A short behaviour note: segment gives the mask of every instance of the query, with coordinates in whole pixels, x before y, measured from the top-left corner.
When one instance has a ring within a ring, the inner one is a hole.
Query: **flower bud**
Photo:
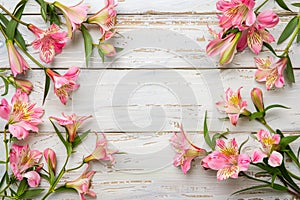
[[[263,96],[262,91],[258,88],[253,88],[251,92],[251,98],[253,103],[255,107],[258,112],[262,112],[262,114],[265,110],[264,109]]]
[[[33,87],[33,84],[28,80],[21,79],[17,78],[12,77],[14,76],[9,76],[8,79],[16,88],[20,88],[21,90],[27,94],[31,94],[30,93]]]
[[[56,154],[52,149],[48,148],[46,149],[45,149],[43,153],[44,157],[48,164],[49,170],[52,170],[55,175],[56,166],[57,162],[56,158]]]
[[[279,21],[279,16],[278,18],[277,14],[272,11],[264,11],[260,13],[257,17],[258,25],[264,28],[271,28],[277,25]]]

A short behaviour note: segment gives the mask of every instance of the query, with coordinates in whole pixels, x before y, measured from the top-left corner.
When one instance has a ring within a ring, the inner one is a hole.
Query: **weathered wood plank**
[[[216,4],[217,0],[206,1],[188,0],[164,0],[163,2],[159,1],[151,1],[143,0],[145,1],[137,0],[116,0],[118,3],[118,7],[116,8],[119,14],[145,14],[180,13],[185,14],[200,13],[204,13],[208,14],[217,12],[216,8]],[[104,4],[104,0],[92,1],[94,0],[86,0],[83,2],[92,6],[89,10],[90,13],[94,13],[98,11],[102,8]],[[33,14],[39,13],[39,8],[34,0],[29,0],[28,4],[24,13]],[[1,0],[0,3],[12,11],[14,7],[17,4],[18,0],[13,0],[9,1],[5,0]],[[266,9],[275,9],[281,11],[275,3],[274,1],[270,1],[266,6]],[[60,0],[59,2],[72,6],[81,1],[76,1]],[[286,0],[287,4],[290,6],[291,3],[295,1],[291,0]],[[263,2],[262,0],[257,0],[256,6]],[[54,0],[50,0],[47,2],[54,2]],[[292,6],[290,7],[295,10]]]
[[[253,77],[255,71],[251,69],[201,70],[176,70],[172,69],[158,70],[154,69],[134,70],[95,70],[87,69],[82,71],[78,81],[82,86],[73,94],[72,101],[68,102],[67,106],[62,105],[52,91],[52,87],[45,104],[46,112],[44,118],[45,122],[41,129],[43,131],[48,131],[52,130],[47,120],[48,116],[59,115],[61,111],[70,114],[74,112],[80,115],[93,115],[95,120],[91,120],[87,124],[97,131],[150,132],[173,131],[173,122],[182,122],[188,131],[202,130],[204,110],[208,110],[209,124],[211,130],[218,131],[224,131],[227,127],[234,131],[255,131],[262,127],[254,122],[240,121],[237,127],[232,127],[228,122],[218,119],[226,116],[216,111],[215,102],[219,101],[227,88],[232,87],[235,91],[239,86],[243,86],[242,95],[249,103],[249,109],[254,110],[250,102],[250,90],[254,87],[258,87],[263,88],[264,92],[266,105],[277,103],[293,108],[289,110],[275,109],[267,114],[267,119],[274,128],[280,128],[287,131],[300,130],[300,125],[298,99],[297,92],[300,86],[298,81],[292,86],[287,85],[282,89],[277,89],[273,91],[265,91],[265,86],[256,82]],[[31,100],[41,105],[43,90],[44,74],[39,70],[33,70],[29,75],[29,79],[33,81],[35,88],[31,95]],[[300,71],[295,71],[296,80],[300,79]]]
[[[136,133],[130,133],[126,135],[118,133],[108,133],[107,136],[110,141],[109,145],[113,148],[126,153],[116,155],[116,162],[113,167],[104,162],[100,163],[93,162],[93,169],[96,170],[91,189],[97,193],[98,198],[105,199],[144,199],[221,199],[246,199],[259,197],[265,199],[273,199],[274,195],[271,190],[261,190],[248,192],[234,196],[229,195],[235,191],[255,184],[257,183],[241,178],[235,180],[231,179],[224,181],[216,181],[216,172],[208,170],[206,171],[201,167],[199,158],[192,163],[192,170],[185,176],[180,169],[172,166],[172,160],[175,153],[169,144],[169,139],[172,133],[167,133],[163,135],[157,135],[147,139]],[[65,151],[63,146],[59,141],[55,133],[41,133],[37,135],[32,135],[25,141],[30,143],[32,149],[38,149],[42,151],[46,147],[55,148],[59,161],[63,160],[65,156]],[[80,164],[82,157],[86,156],[93,150],[96,137],[92,132],[87,139],[76,150],[76,156],[71,156],[71,161],[69,166],[76,166]],[[52,196],[49,198],[70,199],[77,199],[77,193],[61,193]],[[61,181],[62,185],[65,181],[71,180],[79,176],[83,169],[66,174]],[[203,147],[203,135],[198,133],[189,134],[196,144]],[[239,133],[234,136],[239,143],[247,138],[249,134]],[[276,196],[285,199],[291,199],[290,195],[283,193],[276,193]],[[251,166],[248,173],[252,175],[257,171]],[[251,139],[247,146],[255,145]],[[63,163],[58,161],[58,168],[59,170]],[[288,169],[294,171],[293,165],[289,165]],[[43,181],[42,186],[47,188],[47,184]],[[131,134],[135,137],[127,137]],[[0,155],[5,156],[2,152]],[[0,151],[4,151],[1,147]]]
[[[90,68],[189,68],[216,68],[221,67],[218,63],[218,56],[212,57],[208,57],[205,52],[206,45],[212,38],[208,31],[207,25],[217,30],[217,17],[209,15],[154,15],[150,16],[144,15],[128,15],[118,17],[118,23],[117,28],[121,35],[116,35],[112,42],[115,46],[125,48],[113,58],[107,58],[103,64],[95,48],[90,61]],[[83,41],[80,31],[77,31],[74,40],[70,41],[63,50],[62,54],[56,56],[55,61],[50,66],[56,68],[67,68],[74,65],[76,66],[85,67]],[[223,67],[234,68],[254,68],[254,63],[253,59],[256,55],[246,49],[245,51],[236,55],[232,63]],[[0,67],[8,67],[7,53],[3,37],[0,37]],[[300,58],[297,51],[299,44],[293,44],[289,53],[295,68],[299,68]],[[281,33],[275,30],[282,30],[285,26],[291,17],[282,17],[279,25],[274,29],[269,29],[276,39]],[[41,28],[47,28],[39,16],[25,16],[24,21],[31,22]],[[20,28],[28,44],[34,40],[34,35],[23,27]],[[100,37],[98,28],[92,25],[91,32],[96,43],[99,36]],[[281,54],[288,41],[283,44],[278,46],[273,42],[274,48]],[[29,48],[31,54],[39,59],[38,51]],[[271,56],[270,52],[267,50],[258,55],[261,57]],[[37,66],[29,62],[31,67],[36,68]]]

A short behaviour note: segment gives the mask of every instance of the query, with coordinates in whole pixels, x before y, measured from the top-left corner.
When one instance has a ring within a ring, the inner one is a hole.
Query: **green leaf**
[[[207,124],[207,111],[205,112],[204,121],[203,130],[204,134],[204,138],[207,145],[209,145],[209,146],[213,151],[215,148],[215,146],[213,144],[211,139],[209,135]]]
[[[6,164],[6,162],[1,160],[0,159],[0,164]]]
[[[300,3],[292,3],[291,5],[295,6],[296,7],[300,7]]]
[[[278,40],[277,44],[281,44],[283,42],[292,35],[293,32],[297,26],[298,22],[298,17],[296,16],[292,18],[286,26],[282,33],[281,34]]]
[[[105,57],[104,53],[102,52],[101,48],[98,48],[98,53],[102,61],[102,63],[104,63]]]
[[[91,131],[92,130],[89,130],[85,131],[85,132],[81,134],[76,136],[74,139],[73,143],[72,144],[73,148],[77,147],[87,136]]]
[[[23,179],[20,183],[17,190],[17,196],[21,196],[25,191],[28,187],[27,180],[25,179]]]
[[[294,161],[296,165],[300,168],[300,164],[298,159],[297,157],[292,150],[288,144],[285,148],[284,152]],[[278,133],[281,137],[281,139],[285,137],[282,132],[278,129],[276,131],[277,135]]]
[[[15,192],[12,188],[9,188],[10,192],[11,192],[12,196],[17,196],[16,190]]]
[[[280,108],[289,109],[291,108],[278,104],[274,104],[267,106],[265,109],[265,111],[275,108]]]
[[[284,0],[275,0],[279,6],[285,10],[291,11],[292,12],[285,3]]]
[[[298,32],[296,42],[299,43],[300,41],[300,28],[298,28]]]
[[[23,193],[19,198],[22,199],[26,199],[34,197],[38,195],[44,191],[44,189],[30,189],[32,190],[28,190]]]
[[[285,167],[284,162],[283,160],[282,163],[279,167],[282,175],[283,177],[295,191],[300,191],[300,188],[299,187],[290,176],[288,172]]]
[[[251,114],[249,118],[250,121],[254,119],[258,119],[264,117],[264,113],[262,112],[255,112]]]
[[[17,30],[16,30],[15,34],[15,38],[19,43],[24,50],[26,50],[27,49],[25,40],[24,39],[20,32]],[[9,21],[4,15],[0,13],[0,19],[3,23],[6,27],[7,25],[9,22]]]
[[[267,48],[277,57],[278,57],[275,51],[272,46],[268,43],[264,42],[263,45]]]
[[[264,185],[259,185],[246,188],[239,190],[231,194],[231,195],[235,195],[239,193],[241,193],[246,191],[258,189],[271,187],[270,184],[262,184]]]
[[[86,27],[82,24],[81,27],[82,34],[84,39],[85,55],[86,63],[86,67],[88,67],[88,63],[91,55],[92,53],[93,47],[93,43],[92,38]]]
[[[76,192],[76,190],[72,188],[66,188],[64,184],[63,186],[61,186],[56,189],[55,188],[55,192],[68,192],[73,191],[71,192]]]
[[[296,140],[300,137],[300,135],[296,135],[294,136],[286,136],[282,138],[281,139],[279,144],[282,149],[285,149],[287,145],[288,145],[292,142]]]
[[[59,26],[61,25],[61,22],[59,17],[57,13],[56,12],[55,6],[52,4],[48,4],[47,7],[48,14],[49,16],[49,20],[51,24],[55,23],[56,24]]]
[[[49,178],[46,174],[40,173],[40,176],[44,179],[48,181],[50,184],[50,179]]]
[[[48,166],[49,176],[49,181],[50,185],[54,185],[53,184],[55,181],[55,176],[53,171],[50,166],[50,162],[48,162]]]
[[[61,133],[56,126],[52,121],[50,118],[50,121],[54,128],[56,133],[61,141],[64,145],[68,153],[68,149],[70,145],[69,146],[69,142],[68,144],[64,138]]]
[[[295,83],[295,79],[293,69],[293,67],[289,56],[287,56],[288,59],[285,70],[287,77],[290,82]]]
[[[249,141],[249,137],[240,145],[239,149],[239,153],[240,153],[243,146]]]
[[[9,87],[9,83],[7,79],[5,77],[1,76],[0,76],[2,79],[5,87],[4,92],[1,96],[3,96],[7,95]]]
[[[51,81],[49,76],[47,75],[46,70],[44,70],[45,72],[45,83],[44,90],[43,99],[43,103],[42,104],[44,105],[46,97],[47,97],[49,91],[50,85],[50,81]]]
[[[229,131],[222,133],[218,133],[214,134],[211,140],[212,140],[212,144],[215,148],[216,144],[216,140],[220,138],[224,138],[227,139],[225,135],[229,133]]]
[[[8,176],[9,179],[8,173],[6,172],[5,172],[1,179],[0,183],[0,187],[1,189],[4,183]]]
[[[18,22],[12,19],[11,19],[8,24],[6,28],[6,33],[8,38],[12,40],[15,38],[15,33],[17,29]],[[15,13],[14,16],[18,19],[20,19],[24,10],[25,6],[27,2],[27,1],[24,0],[22,1],[17,5],[15,9]]]

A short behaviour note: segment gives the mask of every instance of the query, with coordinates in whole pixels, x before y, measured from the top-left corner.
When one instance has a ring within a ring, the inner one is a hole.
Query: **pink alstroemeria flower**
[[[279,18],[275,12],[271,11],[263,11],[258,15],[255,23],[248,29],[243,31],[240,39],[237,46],[237,50],[240,51],[244,50],[248,45],[249,49],[256,54],[257,54],[261,51],[263,44],[263,42],[270,43],[274,42],[275,41],[274,37],[264,28],[271,28],[278,24],[279,20]]]
[[[230,142],[226,145],[225,143],[222,139],[218,139],[216,142],[218,148],[219,149],[214,151],[210,154],[204,158],[202,160],[202,166],[207,169],[209,169],[218,170],[217,175],[217,179],[220,180],[224,180],[230,178],[238,178],[238,176],[239,172],[243,171],[247,171],[251,160],[249,156],[245,154],[239,154],[239,149],[237,144],[234,138],[230,140]]]
[[[255,14],[253,10],[255,4],[255,0],[219,0],[217,3],[217,9],[223,12],[221,16],[219,16],[219,21],[220,27],[225,28],[223,29],[228,29],[232,27],[235,28],[239,28],[237,29],[242,30],[246,29],[254,24],[256,18]]]
[[[279,59],[276,63],[273,63],[273,59],[272,57],[268,57],[264,59],[260,58],[255,58],[255,64],[258,69],[257,70],[255,74],[255,80],[259,82],[266,82],[267,91],[268,90],[269,90],[274,86],[278,88],[282,88],[284,84],[284,80],[283,71],[285,67],[288,60],[287,58],[283,58]]]
[[[36,126],[42,122],[41,118],[45,111],[41,108],[35,108],[35,104],[29,102],[28,95],[24,92],[21,91],[21,89],[17,89],[17,90],[13,97],[11,101],[12,106],[9,105],[6,99],[2,99],[0,107],[1,112],[0,117],[8,121],[8,129],[11,134],[19,140],[24,139],[28,136],[30,131],[38,132],[38,127]]]
[[[76,137],[77,131],[80,125],[87,119],[92,117],[91,115],[89,116],[78,116],[75,114],[73,114],[69,116],[62,113],[63,117],[62,118],[54,117],[51,116],[50,119],[53,119],[57,121],[59,125],[60,125],[64,127],[68,130],[68,141],[72,143]]]
[[[273,167],[276,167],[281,165],[283,158],[282,154],[277,151],[275,151],[275,147],[280,141],[280,135],[278,134],[271,135],[268,131],[263,130],[259,130],[258,134],[257,132],[257,137],[258,141],[262,144],[262,149],[254,150],[252,157],[252,162],[255,163],[262,162],[263,160],[263,158],[268,157],[268,164]]]
[[[93,160],[105,160],[109,161],[113,164],[115,163],[115,159],[113,156],[113,154],[117,153],[119,151],[114,151],[110,149],[108,149],[107,144],[108,146],[108,142],[105,135],[103,133],[101,134],[102,138],[96,142],[96,146],[94,150],[91,154],[84,158],[83,162],[87,163]]]
[[[66,188],[72,188],[76,190],[79,193],[80,197],[81,200],[85,200],[85,199],[84,195],[88,195],[95,198],[96,197],[96,193],[90,190],[91,184],[91,180],[93,176],[96,172],[94,171],[88,171],[89,169],[89,164],[83,173],[81,176],[80,176],[76,179],[72,181],[67,182],[65,185]]]
[[[26,70],[30,68],[26,61],[23,57],[17,50],[14,45],[12,40],[8,39],[7,38],[6,43],[8,54],[9,62],[11,70],[14,76],[18,75],[16,74],[21,74],[25,72]]]
[[[232,60],[236,51],[237,44],[241,35],[241,32],[236,32],[238,33],[231,33],[226,36],[227,37],[222,38],[222,35],[224,34],[217,34],[217,38],[213,39],[215,40],[210,41],[206,47],[206,52],[209,56],[213,56],[219,54],[220,54],[220,58],[219,63],[222,65],[230,63]]]
[[[186,137],[186,135],[183,129],[182,125],[179,125],[180,131],[180,133],[174,132],[173,136],[170,138],[170,142],[173,147],[177,153],[176,154],[174,158],[173,165],[177,167],[178,166],[180,166],[184,174],[186,174],[189,170],[191,166],[191,161],[197,157],[206,155],[206,150],[202,149],[191,144]]]
[[[247,102],[242,100],[242,98],[240,94],[240,91],[242,87],[239,87],[236,93],[233,92],[231,88],[229,88],[226,90],[226,94],[225,101],[220,101],[216,103],[217,107],[219,111],[227,113],[229,118],[232,125],[236,126],[240,114],[247,115],[248,115],[249,111],[246,110]]]
[[[37,187],[40,181],[40,175],[35,171],[34,171],[33,167],[37,166],[42,156],[41,152],[37,150],[30,150],[29,146],[28,145],[24,146],[20,146],[15,144],[13,144],[10,152],[10,156],[9,160],[11,168],[15,177],[19,180],[22,180],[24,177],[27,178],[28,184],[32,187]]]
[[[88,23],[91,23],[99,25],[101,34],[104,34],[111,29],[112,29],[115,23],[117,11],[114,8],[116,7],[116,3],[115,5],[114,0],[105,0],[105,6],[98,12],[92,16],[87,19]]]
[[[68,39],[67,36],[67,32],[63,31],[59,32],[60,28],[56,24],[52,24],[46,31],[42,30],[31,24],[27,28],[34,33],[36,37],[36,38],[32,43],[32,45],[34,49],[38,49],[40,52],[40,58],[43,62],[48,63],[52,62],[54,60],[54,56],[62,52],[62,48],[64,48]]]
[[[46,71],[48,75],[52,80],[54,84],[54,90],[55,94],[59,97],[60,101],[64,104],[66,104],[71,92],[77,89],[80,85],[75,83],[77,82],[76,81],[80,72],[80,69],[77,67],[70,67],[67,72],[63,75],[61,75],[55,72],[48,68]]]
[[[63,14],[66,21],[66,24],[68,28],[68,37],[70,37],[71,38],[73,33],[82,23],[82,22],[86,20],[87,15],[87,11],[90,7],[89,5],[85,4],[81,5],[82,1],[77,4],[73,6],[67,7],[69,6],[64,5],[59,2],[54,2],[53,5],[62,11],[62,15]]]

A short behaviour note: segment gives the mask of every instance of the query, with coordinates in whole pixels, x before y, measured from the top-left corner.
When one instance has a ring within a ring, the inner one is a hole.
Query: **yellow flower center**
[[[231,105],[238,105],[239,103],[239,99],[237,95],[234,95],[230,97],[229,102]]]

